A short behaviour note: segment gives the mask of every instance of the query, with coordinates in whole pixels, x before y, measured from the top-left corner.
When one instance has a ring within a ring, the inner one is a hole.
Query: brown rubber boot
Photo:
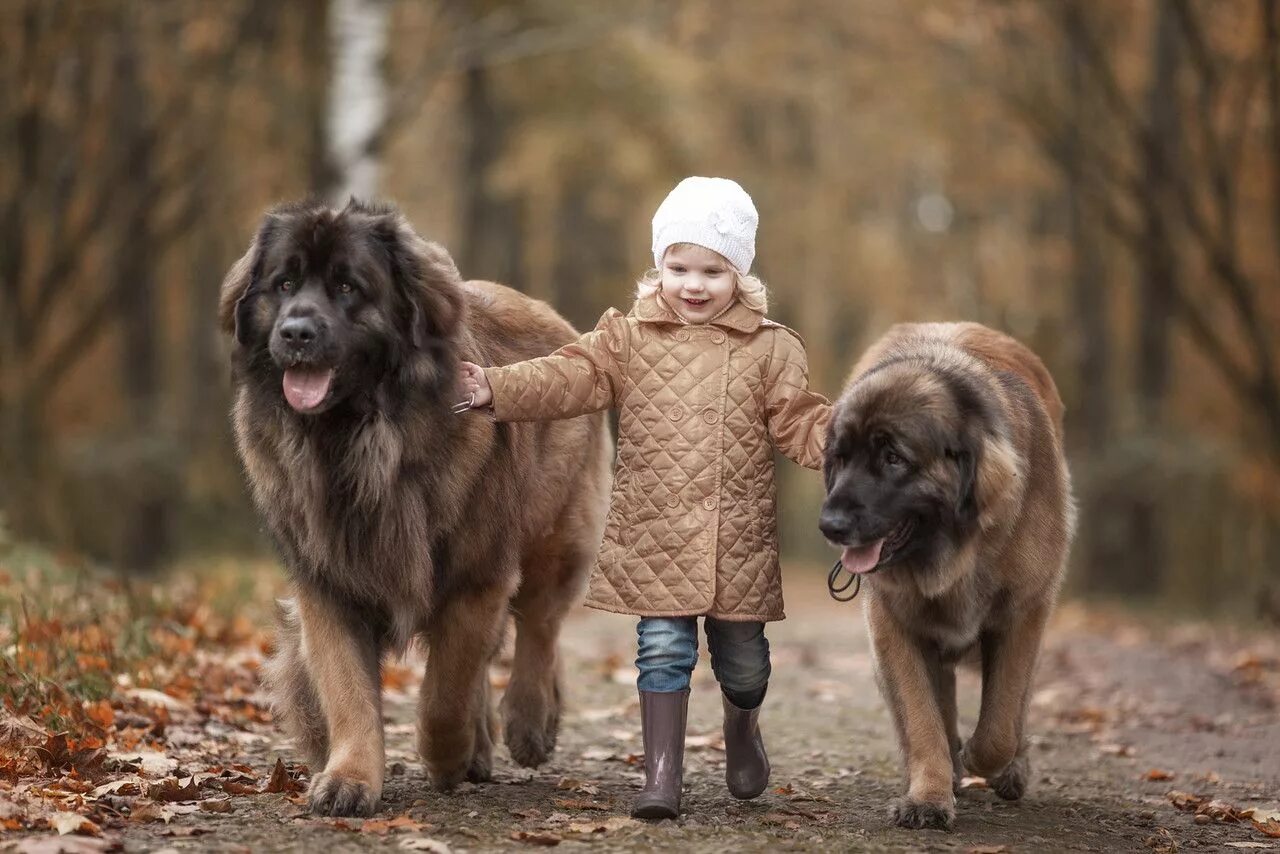
[[[759,796],[769,784],[770,767],[758,724],[760,706],[749,710],[740,709],[722,694],[724,713],[724,731],[726,766],[726,782],[731,795],[737,799],[748,800]]]
[[[636,798],[631,814],[635,818],[653,819],[674,818],[679,816],[683,770],[683,759],[689,689],[676,692],[639,692],[640,697],[646,780],[645,786]]]

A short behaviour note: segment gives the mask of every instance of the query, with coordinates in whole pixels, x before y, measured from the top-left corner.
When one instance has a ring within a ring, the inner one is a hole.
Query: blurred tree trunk
[[[1160,443],[1169,379],[1171,324],[1174,312],[1172,295],[1179,287],[1171,220],[1167,212],[1173,207],[1169,181],[1178,161],[1182,129],[1179,121],[1177,82],[1180,42],[1174,13],[1169,0],[1161,0],[1154,15],[1152,65],[1147,97],[1147,130],[1143,161],[1144,199],[1139,257],[1140,277],[1136,317],[1137,359],[1136,390],[1138,439],[1142,447],[1155,450]],[[1161,578],[1166,575],[1166,536],[1162,523],[1164,516],[1160,490],[1142,489],[1130,484],[1127,516],[1129,560],[1117,565],[1129,568],[1117,577],[1119,593],[1142,594],[1161,589]],[[1143,453],[1143,482],[1154,483],[1159,453]]]
[[[1087,208],[1088,183],[1087,152],[1083,132],[1096,118],[1090,108],[1094,100],[1084,75],[1086,60],[1080,29],[1070,17],[1079,11],[1064,7],[1063,29],[1069,115],[1065,122],[1061,157],[1058,164],[1064,179],[1068,237],[1072,251],[1072,298],[1075,317],[1075,358],[1080,387],[1074,412],[1068,411],[1070,437],[1080,444],[1085,460],[1095,463],[1104,459],[1113,434],[1113,413],[1111,389],[1111,339],[1107,295],[1107,274],[1099,241],[1100,237]],[[1124,545],[1109,518],[1117,500],[1099,464],[1084,469],[1089,476],[1080,479],[1084,518],[1081,526],[1082,568],[1086,589],[1106,589],[1111,579],[1111,568],[1123,559]]]
[[[387,112],[387,88],[385,72],[390,6],[388,0],[331,0],[329,23],[332,52],[332,70],[327,129],[328,151],[333,170],[332,180],[325,194],[332,204],[342,206],[350,196],[366,199],[374,198],[378,193],[380,166],[379,149]]]
[[[467,135],[464,173],[462,177],[460,230],[457,247],[457,259],[464,278],[489,279],[518,287],[520,254],[519,206],[511,199],[496,197],[489,189],[489,176],[503,150],[509,123],[495,103],[490,70],[478,62],[467,69],[463,81],[462,110]]]
[[[118,309],[121,320],[120,374],[127,408],[125,436],[112,452],[118,456],[117,465],[143,468],[119,480],[126,485],[122,498],[119,565],[126,571],[153,572],[170,551],[173,509],[165,472],[172,461],[163,459],[160,437],[161,380],[159,370],[159,340],[152,207],[156,194],[155,162],[157,154],[155,131],[147,115],[150,107],[147,90],[141,85],[139,46],[127,21],[120,38],[117,77],[116,133],[130,155],[130,179],[120,190],[114,272],[120,297]]]

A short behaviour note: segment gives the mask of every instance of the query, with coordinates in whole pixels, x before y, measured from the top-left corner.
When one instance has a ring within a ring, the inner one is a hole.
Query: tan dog
[[[314,813],[369,815],[377,808],[385,766],[379,671],[382,654],[420,639],[429,649],[420,698],[417,744],[437,786],[489,778],[494,733],[487,668],[511,612],[517,635],[512,674],[503,702],[506,742],[515,761],[532,767],[545,761],[555,744],[562,702],[556,643],[562,617],[579,595],[601,539],[611,481],[612,445],[603,415],[536,424],[505,424],[453,415],[459,359],[493,366],[545,355],[578,336],[550,307],[496,284],[463,282],[445,249],[418,237],[394,208],[353,202],[340,211],[310,202],[270,211],[245,256],[233,266],[222,286],[220,323],[233,338],[234,434],[256,503],[277,542],[297,595],[282,607],[280,636],[267,673],[277,707],[315,773],[308,795]]]
[[[1068,468],[1063,453],[1062,404],[1052,378],[1036,355],[1009,337],[974,323],[896,325],[861,358],[831,420],[824,470],[827,493],[819,526],[828,540],[842,547],[843,568],[865,579],[865,609],[881,691],[892,712],[908,775],[908,794],[891,805],[891,819],[901,826],[949,828],[954,820],[954,788],[964,771],[988,778],[995,793],[1009,800],[1022,797],[1030,777],[1024,726],[1035,663],[1064,569],[1075,518]],[[957,725],[954,664],[971,650],[980,653],[983,683],[980,716],[972,737],[962,747]]]

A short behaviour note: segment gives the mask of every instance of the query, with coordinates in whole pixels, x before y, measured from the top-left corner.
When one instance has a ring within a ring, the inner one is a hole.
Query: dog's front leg
[[[302,636],[302,654],[315,685],[327,726],[329,750],[325,768],[313,777],[308,791],[310,810],[320,815],[372,816],[382,795],[385,765],[379,670],[380,644],[367,627],[358,626],[323,596],[301,589],[298,599]]]
[[[964,765],[971,773],[988,778],[994,791],[1004,799],[1018,799],[1025,792],[1029,771],[1024,734],[1028,702],[1035,666],[1050,608],[1048,602],[1018,608],[1007,626],[984,631],[981,641],[982,663],[982,694],[980,715],[972,737],[964,747],[962,758]]]
[[[905,755],[908,780],[908,795],[891,803],[890,818],[901,827],[950,829],[954,820],[953,767],[944,718],[937,701],[930,675],[930,664],[918,640],[906,632],[888,610],[872,596],[866,604],[879,686],[894,718],[900,747]]]

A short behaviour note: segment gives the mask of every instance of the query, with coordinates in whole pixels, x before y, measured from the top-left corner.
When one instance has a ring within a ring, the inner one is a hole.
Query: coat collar
[[[655,290],[652,294],[637,299],[631,311],[632,315],[642,322],[690,325],[682,318],[661,298],[660,291]],[[752,309],[736,299],[726,311],[707,323],[746,333],[755,332],[760,326],[764,318],[763,313]]]

